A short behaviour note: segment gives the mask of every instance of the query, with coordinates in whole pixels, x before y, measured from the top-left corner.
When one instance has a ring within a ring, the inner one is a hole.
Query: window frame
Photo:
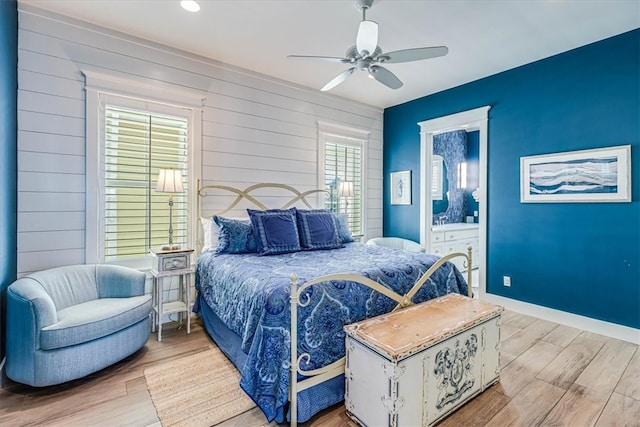
[[[322,121],[318,121],[318,188],[325,189],[325,162],[326,146],[328,139],[337,138],[345,145],[351,145],[361,148],[361,161],[360,186],[361,190],[360,199],[361,212],[360,214],[361,234],[354,234],[355,238],[364,240],[367,233],[367,182],[367,173],[368,147],[370,132],[365,130]],[[321,195],[317,204],[324,207],[324,195]]]
[[[201,152],[203,107],[205,102],[204,92],[147,79],[107,74],[95,70],[83,69],[82,73],[86,76],[85,124],[86,128],[85,223],[85,263],[104,263],[104,216],[105,212],[104,151],[105,145],[104,108],[107,103],[124,107],[161,114],[187,117],[189,123],[188,136],[188,182],[187,205],[188,218],[187,231],[187,245],[192,248],[195,243],[194,232],[198,215],[195,211],[196,207],[196,180],[201,174],[201,164],[196,160]],[[111,263],[141,269],[150,268],[153,257],[147,255],[143,257],[109,261]]]

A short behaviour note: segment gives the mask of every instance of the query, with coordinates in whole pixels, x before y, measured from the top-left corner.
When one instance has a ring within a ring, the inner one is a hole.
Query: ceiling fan
[[[336,76],[323,87],[320,91],[328,91],[344,81],[356,70],[367,71],[369,76],[392,89],[398,89],[403,86],[402,81],[390,71],[378,64],[389,64],[416,61],[443,56],[448,53],[448,48],[444,46],[414,48],[398,50],[384,53],[378,45],[378,23],[366,19],[366,11],[371,8],[374,0],[356,0],[356,6],[362,13],[362,20],[359,26],[356,38],[356,45],[349,48],[344,58],[320,56],[291,55],[287,58],[300,59],[308,59],[348,64],[352,66]]]

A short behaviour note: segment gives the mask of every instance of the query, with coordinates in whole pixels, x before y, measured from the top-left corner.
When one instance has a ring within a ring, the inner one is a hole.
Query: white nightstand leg
[[[152,319],[151,332],[155,333],[156,329],[157,317],[157,278],[154,273],[152,280],[152,310],[151,315]]]
[[[162,322],[161,313],[165,312],[163,311],[163,302],[164,298],[163,291],[163,286],[164,278],[160,277],[157,279],[158,287],[157,285],[158,293],[158,309],[157,316],[158,336],[158,340],[160,343],[161,339],[162,329]]]
[[[187,329],[187,334],[190,334],[191,314],[191,300],[190,302],[191,296],[191,275],[192,274],[188,273],[185,276],[185,284],[186,298],[185,296],[186,304]]]

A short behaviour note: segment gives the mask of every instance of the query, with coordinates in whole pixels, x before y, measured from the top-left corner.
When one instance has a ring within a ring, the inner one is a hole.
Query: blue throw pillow
[[[221,254],[226,253],[230,254],[251,253],[257,252],[257,245],[250,219],[232,219],[215,215],[213,219],[218,226],[219,230],[218,239],[218,245],[215,253]]]
[[[316,210],[297,210],[297,221],[299,237],[302,249],[308,250],[325,249],[333,249],[342,247],[341,240],[338,234],[336,220],[331,211],[324,209]]]
[[[340,238],[342,243],[349,243],[354,242],[351,231],[350,232],[348,221],[348,217],[346,213],[338,214],[334,214],[335,219],[336,217],[336,221],[338,232]]]
[[[276,209],[261,211],[257,210],[247,209],[253,228],[257,244],[257,250],[259,255],[268,255],[295,252],[301,250],[296,219],[296,208],[286,209]]]

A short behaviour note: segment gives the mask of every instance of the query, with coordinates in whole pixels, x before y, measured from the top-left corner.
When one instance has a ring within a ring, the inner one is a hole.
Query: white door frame
[[[487,210],[487,177],[488,113],[491,106],[485,106],[470,110],[419,122],[421,139],[420,172],[420,187],[421,191],[420,214],[420,243],[425,249],[429,247],[433,208],[429,181],[432,162],[433,136],[442,133],[462,129],[469,131],[479,130],[479,191],[480,195],[479,204],[479,297],[482,298],[486,292],[486,248],[487,242],[486,238]]]

